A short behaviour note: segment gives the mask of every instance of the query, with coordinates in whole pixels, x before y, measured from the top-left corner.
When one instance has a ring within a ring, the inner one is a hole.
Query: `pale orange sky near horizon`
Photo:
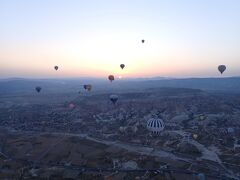
[[[226,64],[227,70],[223,76],[240,76],[240,22],[240,3],[234,0],[230,2],[216,0],[197,2],[186,0],[181,3],[175,0],[167,2],[159,1],[127,1],[117,2],[109,0],[92,3],[88,3],[84,1],[33,1],[24,0],[20,2],[12,0],[2,0],[0,4],[0,23],[4,25],[0,30],[0,78],[15,77],[44,78],[69,77],[106,77],[110,74],[126,77],[153,77],[157,76],[172,77],[216,77],[220,75],[216,68],[220,64]],[[122,62],[127,66],[123,71],[119,66]],[[59,71],[54,70],[55,65],[59,65]],[[141,44],[141,39],[146,39],[145,43]]]

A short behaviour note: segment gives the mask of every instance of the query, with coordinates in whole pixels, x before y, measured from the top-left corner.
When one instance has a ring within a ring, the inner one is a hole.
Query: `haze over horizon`
[[[236,0],[225,1],[221,0],[205,0],[200,2],[187,0],[179,1],[175,0],[167,1],[150,0],[152,1],[137,0],[129,1],[125,0],[116,2],[112,0],[96,1],[63,1],[51,0],[34,1],[26,0],[21,1],[13,0],[0,0],[0,78],[18,77],[31,78],[52,78],[97,77],[103,78],[111,74],[118,76],[136,78],[154,77],[158,76],[165,77],[218,77],[240,76],[240,62],[240,1]],[[217,71],[218,64],[225,64],[227,69],[222,76]],[[127,66],[122,71],[119,66],[122,62]],[[60,66],[58,72],[53,69],[54,65]],[[145,39],[145,44],[141,43],[141,39]]]

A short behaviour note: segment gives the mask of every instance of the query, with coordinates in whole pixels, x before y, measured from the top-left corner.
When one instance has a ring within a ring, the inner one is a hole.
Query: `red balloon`
[[[114,76],[113,75],[109,75],[108,78],[111,82],[114,80]]]

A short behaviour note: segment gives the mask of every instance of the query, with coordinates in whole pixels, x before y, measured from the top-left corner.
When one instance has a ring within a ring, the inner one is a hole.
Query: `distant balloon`
[[[218,69],[221,74],[226,70],[226,66],[224,65],[220,65],[219,64]]]
[[[70,103],[69,105],[69,109],[70,107],[71,109],[75,107],[76,106],[72,103]]]
[[[159,135],[161,131],[163,131],[165,127],[163,120],[158,118],[150,118],[147,122],[147,129],[154,135]]]
[[[111,82],[114,80],[114,76],[113,75],[109,75],[108,78]]]
[[[142,42],[143,43],[146,41],[143,39]]]
[[[92,85],[88,84],[87,85],[83,85],[84,89],[88,91],[91,91],[92,87]]]
[[[54,68],[57,72],[58,69],[58,66],[54,66]]]
[[[113,104],[117,104],[116,103],[118,100],[118,96],[116,95],[110,95],[110,97],[109,97]]]
[[[198,137],[198,135],[197,134],[193,134],[193,138],[196,140]]]
[[[202,121],[206,119],[206,116],[202,114],[199,115],[199,120]]]
[[[38,86],[34,89],[39,93],[40,92],[42,88]]]
[[[119,130],[122,134],[123,133],[125,132],[125,127],[121,126],[120,125]]]
[[[124,64],[120,64],[121,69],[124,69],[125,65]]]

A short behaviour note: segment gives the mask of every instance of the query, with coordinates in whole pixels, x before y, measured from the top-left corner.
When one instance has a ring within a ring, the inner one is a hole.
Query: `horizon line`
[[[219,79],[236,78],[240,78],[240,76],[216,76],[198,77],[193,77],[195,76],[189,77],[173,77],[157,76],[153,76],[151,77],[125,77],[121,79],[117,78],[115,78],[119,81],[132,80],[139,80],[143,79],[143,80],[147,79],[152,80],[156,79],[157,80],[165,80],[182,79]],[[105,80],[108,78],[100,77],[91,77],[85,76],[83,77],[48,77],[44,78],[40,77],[0,77],[0,80],[65,80],[82,79],[92,79]]]

